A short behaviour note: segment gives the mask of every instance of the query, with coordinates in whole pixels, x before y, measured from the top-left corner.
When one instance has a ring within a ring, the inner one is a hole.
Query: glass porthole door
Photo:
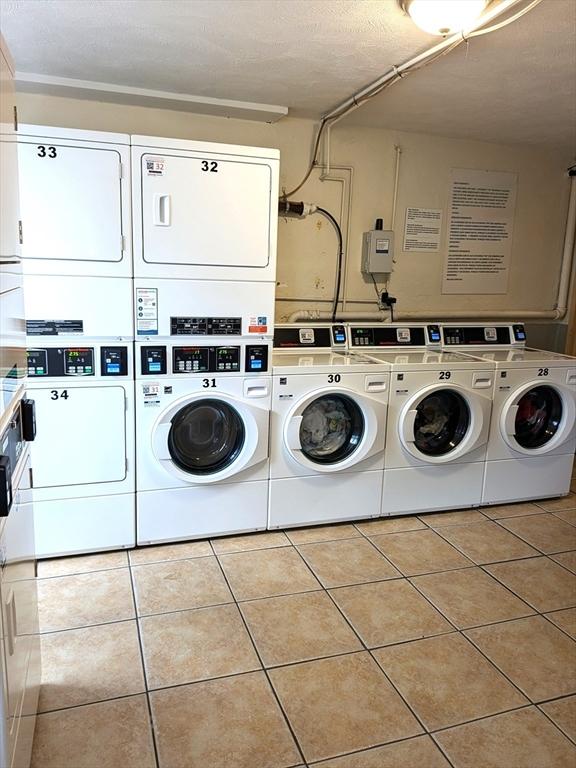
[[[239,412],[226,402],[215,399],[206,398],[186,405],[173,416],[168,434],[168,449],[174,463],[182,470],[193,475],[206,475],[219,472],[232,465],[241,452],[245,439],[245,427]]]
[[[418,451],[427,456],[443,456],[451,452],[462,442],[468,431],[470,424],[470,410],[466,401],[462,395],[454,390],[445,389],[435,391],[423,398],[415,408],[416,412],[413,429],[414,435],[414,444]]]

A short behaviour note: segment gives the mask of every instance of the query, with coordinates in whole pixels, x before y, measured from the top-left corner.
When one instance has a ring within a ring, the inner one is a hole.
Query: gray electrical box
[[[390,231],[379,229],[364,232],[363,236],[362,259],[362,272],[366,274],[389,273],[393,271],[394,233]]]

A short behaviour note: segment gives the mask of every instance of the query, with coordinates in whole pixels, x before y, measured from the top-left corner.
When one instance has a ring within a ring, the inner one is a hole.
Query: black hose
[[[316,207],[316,212],[322,215],[331,222],[336,231],[338,239],[338,255],[337,264],[336,285],[334,299],[332,309],[332,321],[335,322],[340,296],[343,259],[343,239],[341,229],[336,219],[326,210],[320,207]]]

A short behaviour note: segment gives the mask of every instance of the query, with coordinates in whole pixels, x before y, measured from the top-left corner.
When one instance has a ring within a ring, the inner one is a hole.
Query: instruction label
[[[266,334],[268,331],[268,327],[267,316],[250,316],[249,321],[248,332],[258,334]]]
[[[137,335],[158,335],[158,289],[136,288],[136,329]]]
[[[507,292],[517,188],[517,177],[516,173],[453,169],[451,175],[450,217],[447,250],[444,266],[442,290],[443,294],[503,294]]]
[[[439,251],[440,245],[441,229],[443,212],[442,209],[438,209],[414,207],[407,207],[406,212],[403,251],[414,252],[435,252]]]

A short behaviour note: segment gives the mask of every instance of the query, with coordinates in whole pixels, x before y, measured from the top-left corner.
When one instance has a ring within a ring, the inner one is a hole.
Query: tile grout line
[[[214,549],[211,540],[210,545],[215,555],[217,563],[227,586],[233,598],[237,609],[261,667],[261,670],[265,676],[269,687],[276,701],[285,723],[292,738],[302,762],[306,764],[308,762],[304,755],[303,750],[297,738],[289,718],[282,705],[276,690],[273,685],[256,644],[253,639],[247,623],[227,577],[224,569]]]
[[[352,631],[357,637],[361,645],[363,650],[355,652],[358,653],[367,652],[374,663],[379,670],[400,699],[422,729],[424,733],[429,735],[429,731],[422,720],[417,714],[409,703],[405,698],[374,657],[371,651],[367,646],[363,639],[354,627],[328,590],[324,590],[335,607]],[[452,762],[446,756],[451,768],[455,768]],[[299,551],[298,553],[303,561],[305,562],[303,557]]]
[[[138,619],[138,605],[134,580],[131,566],[129,566],[129,575],[136,622],[137,634],[140,653],[140,660],[142,668],[150,728],[156,768],[160,768],[160,762],[156,734],[156,729],[153,716],[149,692],[147,673],[144,656],[143,646],[140,623]]]

